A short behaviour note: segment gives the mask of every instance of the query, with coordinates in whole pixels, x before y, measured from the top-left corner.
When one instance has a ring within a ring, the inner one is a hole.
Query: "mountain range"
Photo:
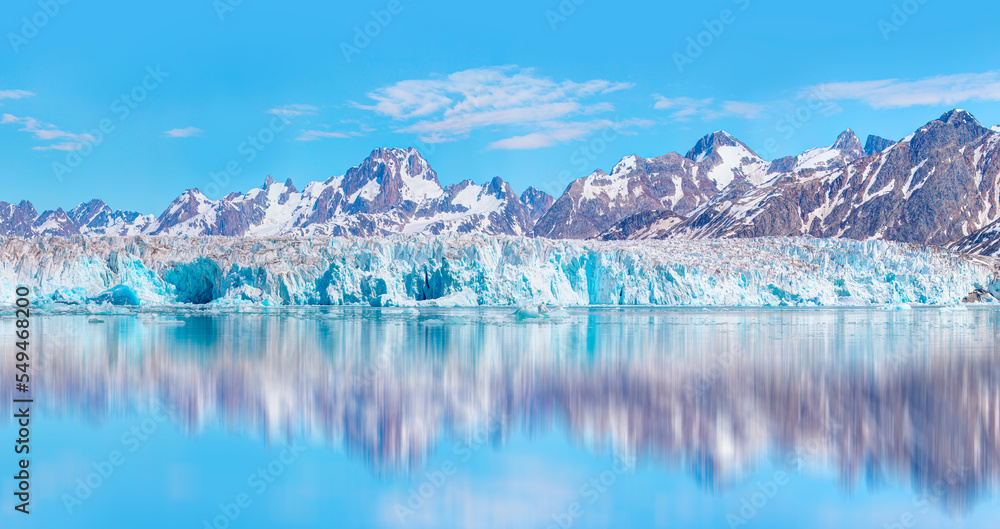
[[[358,166],[350,169],[343,175],[308,184],[300,192],[290,180],[280,183],[268,176],[263,186],[245,193],[232,193],[218,200],[211,200],[197,189],[187,190],[177,198],[157,217],[131,212],[115,211],[99,199],[82,204],[67,212],[59,209],[39,214],[27,200],[15,205],[0,201],[0,235],[12,237],[92,235],[241,236],[307,235],[356,236],[383,236],[395,233],[471,233],[528,235],[535,222],[552,204],[552,196],[531,187],[519,197],[507,182],[497,177],[482,186],[468,180],[442,188],[435,172],[418,152],[412,149],[377,149]]]
[[[431,166],[415,149],[379,149],[343,175],[310,183],[300,190],[289,180],[279,184],[269,176],[262,187],[212,200],[196,189],[185,191],[158,216],[114,210],[97,198],[70,209],[39,212],[28,202],[0,203],[0,237],[170,235],[268,236],[277,235],[383,236],[398,233],[475,233],[571,239],[691,239],[809,235],[823,238],[880,239],[948,247],[962,251],[1000,255],[1000,128],[983,127],[970,113],[956,108],[897,142],[871,135],[863,145],[851,129],[840,134],[832,144],[768,162],[730,134],[719,130],[700,139],[686,154],[672,153],[652,158],[627,155],[607,173],[599,170],[570,184],[558,199],[532,187],[517,195],[510,184],[498,177],[483,185],[468,180],[443,187]]]

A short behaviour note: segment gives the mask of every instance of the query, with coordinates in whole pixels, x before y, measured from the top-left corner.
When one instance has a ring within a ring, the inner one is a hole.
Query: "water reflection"
[[[734,486],[762,463],[835,469],[845,488],[904,483],[921,492],[932,492],[949,512],[962,513],[995,487],[1000,467],[1000,370],[995,342],[1000,325],[996,311],[711,311],[617,310],[576,312],[563,321],[518,322],[505,311],[441,311],[416,315],[398,311],[342,311],[213,316],[193,312],[176,315],[184,326],[128,316],[102,316],[103,323],[91,323],[86,316],[54,316],[41,319],[36,399],[47,411],[97,423],[164,402],[192,436],[213,428],[271,439],[308,437],[365,460],[374,472],[390,477],[419,470],[425,458],[443,438],[487,430],[498,447],[512,431],[540,433],[556,428],[581,444],[625,452],[647,466],[682,468],[711,491]],[[5,396],[12,394],[9,377],[1,377],[0,388]],[[4,355],[3,372],[12,371],[11,355]]]

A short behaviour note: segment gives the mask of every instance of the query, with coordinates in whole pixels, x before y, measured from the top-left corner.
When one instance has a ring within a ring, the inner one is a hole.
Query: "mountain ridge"
[[[570,183],[558,198],[530,186],[519,195],[499,176],[481,185],[468,180],[442,187],[436,172],[416,149],[379,148],[343,174],[297,188],[290,178],[281,183],[268,174],[262,186],[211,200],[196,188],[183,191],[158,216],[114,209],[99,199],[39,213],[29,201],[0,202],[0,237],[165,235],[170,236],[344,236],[377,237],[400,233],[513,235],[568,239],[722,238],[808,235],[825,238],[881,239],[1000,253],[1000,127],[986,128],[969,112],[954,108],[897,142],[870,134],[863,144],[851,129],[843,130],[831,144],[766,162],[742,141],[721,130],[703,136],[683,155],[675,151],[657,157],[625,156],[608,173],[599,169]]]

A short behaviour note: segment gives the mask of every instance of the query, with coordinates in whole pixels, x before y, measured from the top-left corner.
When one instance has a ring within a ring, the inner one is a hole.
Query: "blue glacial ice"
[[[898,243],[832,239],[784,238],[678,241],[597,242],[461,235],[457,236],[399,236],[377,239],[343,238],[305,238],[143,237],[3,239],[0,257],[0,282],[6,285],[29,285],[41,300],[62,303],[133,301],[145,306],[188,304],[225,306],[352,305],[387,307],[537,306],[543,303],[562,306],[601,305],[754,306],[955,304],[976,288],[1000,293],[993,259]],[[0,300],[11,302],[14,288],[2,288]]]

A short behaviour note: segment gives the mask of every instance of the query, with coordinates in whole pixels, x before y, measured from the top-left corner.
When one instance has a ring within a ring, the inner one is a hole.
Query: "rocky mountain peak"
[[[890,140],[874,135],[868,135],[864,149],[865,155],[870,155],[882,152],[896,143],[895,141]]]
[[[615,165],[611,173],[612,176],[619,176],[626,175],[634,171],[642,159],[637,155],[633,154],[625,157]]]
[[[701,138],[695,145],[685,156],[687,158],[693,161],[698,162],[702,161],[705,157],[716,151],[719,147],[741,147],[747,151],[755,157],[758,156],[750,148],[724,131],[716,131]]]
[[[80,225],[86,225],[93,219],[102,213],[109,214],[112,212],[105,202],[99,199],[92,199],[91,201],[79,204],[69,211],[68,215],[73,221]]]
[[[845,153],[850,154],[856,157],[861,157],[865,155],[865,150],[859,139],[858,139],[853,130],[847,129],[839,135],[834,143],[831,147],[839,150]]]
[[[950,125],[970,125],[978,127],[983,127],[972,114],[962,109],[954,109],[942,115],[937,121],[940,121]]]
[[[552,206],[555,201],[554,197],[545,192],[533,187],[529,187],[520,195],[520,200],[528,209],[531,220],[533,224],[547,212]]]

